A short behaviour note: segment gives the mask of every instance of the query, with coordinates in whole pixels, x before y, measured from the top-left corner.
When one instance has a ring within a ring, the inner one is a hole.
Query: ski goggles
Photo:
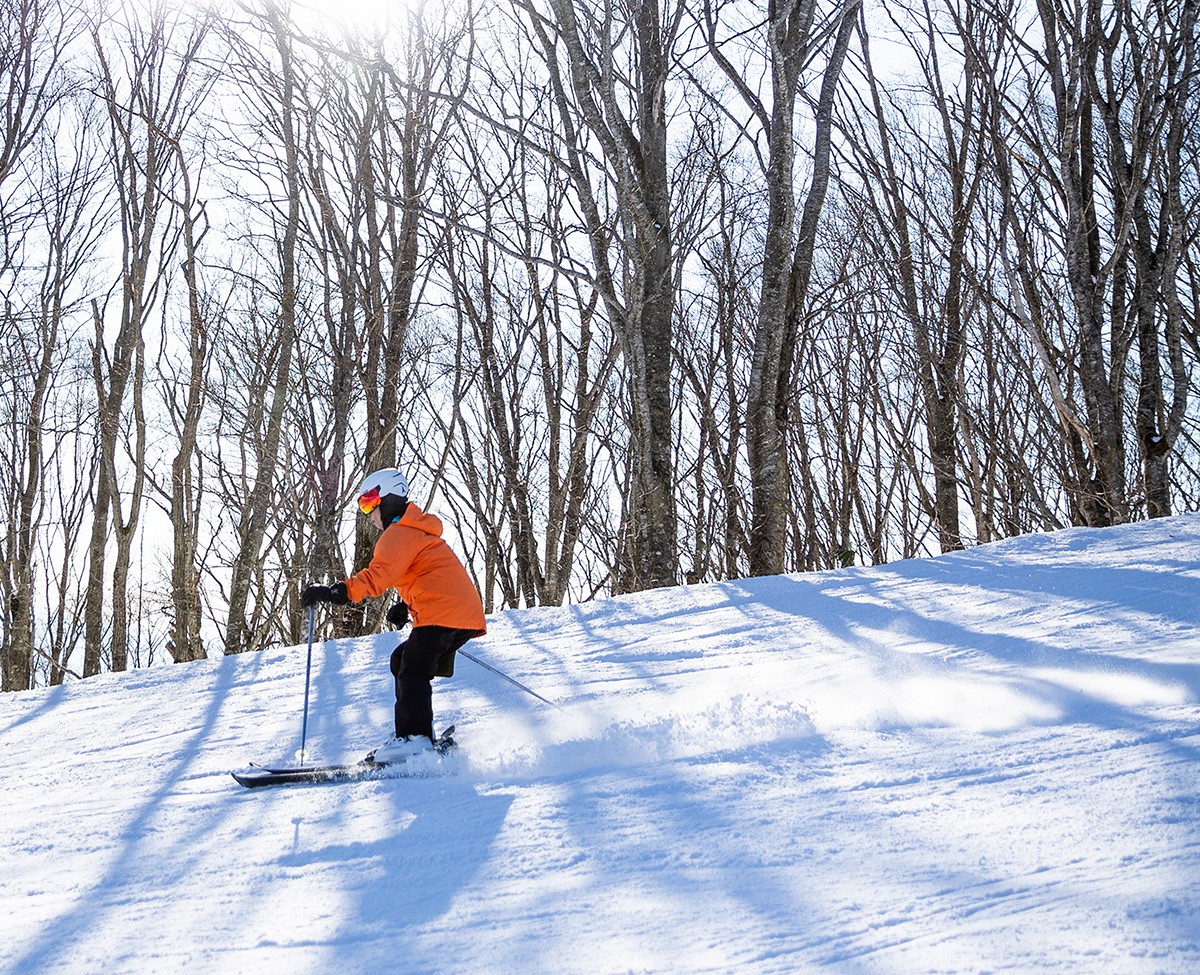
[[[381,497],[377,488],[373,488],[358,498],[358,506],[362,513],[368,515],[381,505]]]

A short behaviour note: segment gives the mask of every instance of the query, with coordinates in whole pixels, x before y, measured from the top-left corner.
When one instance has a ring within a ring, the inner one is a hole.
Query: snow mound
[[[0,815],[7,837],[0,849],[0,973],[298,971],[543,972],[1196,972],[1200,958],[1200,517],[1183,516],[1101,531],[1074,529],[894,565],[663,590],[572,607],[500,613],[469,651],[561,706],[552,708],[464,659],[454,679],[434,684],[438,725],[456,724],[460,749],[399,777],[249,791],[235,785],[229,769],[290,759],[299,745],[305,657],[303,646],[132,673],[0,698]],[[393,634],[315,646],[307,752],[317,762],[355,761],[389,733]]]

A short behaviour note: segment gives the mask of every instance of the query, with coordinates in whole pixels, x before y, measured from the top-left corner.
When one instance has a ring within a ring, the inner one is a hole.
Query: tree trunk
[[[552,85],[566,129],[563,146],[568,167],[580,196],[596,267],[596,284],[619,337],[625,361],[629,417],[629,467],[622,547],[615,573],[616,591],[630,591],[674,584],[678,576],[677,533],[674,491],[671,375],[674,325],[674,288],[666,113],[670,44],[683,8],[678,8],[664,33],[658,0],[645,0],[634,8],[630,23],[588,22],[588,35],[603,39],[598,47],[585,44],[576,0],[551,0],[557,40],[548,34],[548,23],[527,3],[551,76]],[[577,142],[576,117],[601,147],[618,202],[617,222],[624,263],[623,286],[619,290],[610,261],[609,240],[613,230],[600,213],[585,156]],[[614,28],[631,34],[632,58],[618,66]],[[634,103],[633,118],[624,116],[616,78],[624,78]],[[559,70],[560,40],[575,101],[569,98]]]
[[[205,655],[200,633],[201,623],[199,586],[198,547],[201,486],[194,475],[200,423],[204,407],[210,346],[207,326],[202,313],[198,268],[198,246],[207,228],[196,231],[204,212],[193,213],[194,201],[187,163],[177,143],[176,149],[184,190],[179,204],[183,223],[185,255],[183,271],[188,296],[189,366],[183,405],[177,420],[178,448],[172,460],[169,508],[172,528],[171,595],[173,624],[168,649],[175,663],[202,659]],[[179,409],[177,391],[167,403],[169,411]]]
[[[1094,110],[1084,77],[1095,74],[1100,31],[1094,6],[1085,15],[1059,9],[1052,0],[1037,0],[1046,46],[1046,62],[1051,74],[1058,128],[1056,149],[1067,214],[1066,231],[1066,271],[1076,318],[1080,361],[1079,376],[1086,407],[1086,422],[1092,447],[1093,478],[1091,486],[1080,499],[1080,512],[1088,526],[1107,526],[1128,520],[1125,477],[1125,455],[1118,393],[1108,369],[1104,294],[1110,278],[1101,273],[1100,239],[1095,201]],[[1065,34],[1067,50],[1060,46]]]
[[[273,384],[268,395],[267,426],[256,448],[257,465],[252,489],[240,514],[237,529],[238,551],[232,567],[225,653],[234,654],[256,649],[257,634],[247,617],[252,579],[260,558],[266,530],[268,507],[272,502],[281,445],[283,420],[287,404],[292,356],[296,335],[296,270],[300,212],[300,174],[295,122],[297,116],[296,81],[290,38],[279,7],[272,1],[265,14],[281,62],[280,123],[284,139],[286,192],[284,234],[278,245],[280,273],[276,355]]]
[[[749,537],[749,566],[751,575],[779,574],[787,565],[787,527],[791,507],[787,439],[796,434],[790,415],[794,364],[806,315],[818,226],[828,187],[833,104],[861,1],[846,0],[839,16],[830,55],[822,76],[815,116],[812,177],[796,228],[795,150],[794,127],[800,72],[811,56],[817,38],[814,27],[816,4],[807,0],[784,0],[769,6],[766,36],[771,77],[771,100],[769,108],[749,89],[734,65],[720,52],[712,10],[706,7],[709,49],[766,130],[769,152],[765,173],[768,207],[761,273],[762,281],[752,356],[746,418],[752,509]]]

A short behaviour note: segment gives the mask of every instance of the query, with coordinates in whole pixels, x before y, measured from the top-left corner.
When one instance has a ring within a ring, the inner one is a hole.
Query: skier
[[[399,628],[412,619],[411,635],[391,654],[390,668],[395,684],[395,736],[367,757],[376,762],[400,761],[434,746],[431,678],[453,676],[455,654],[467,641],[487,632],[482,601],[465,569],[442,537],[442,521],[408,500],[409,484],[397,468],[385,468],[366,476],[359,489],[358,506],[382,534],[376,543],[371,562],[364,570],[332,586],[310,585],[304,590],[300,603],[306,608],[324,600],[338,606],[377,596],[394,587],[401,598],[386,614],[389,621]]]

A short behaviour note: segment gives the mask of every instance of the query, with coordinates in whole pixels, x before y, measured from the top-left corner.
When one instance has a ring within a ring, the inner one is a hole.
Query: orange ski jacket
[[[464,567],[442,537],[443,526],[439,517],[424,512],[411,501],[401,519],[386,527],[375,546],[371,564],[346,580],[348,597],[353,601],[380,595],[394,587],[409,608],[415,626],[437,625],[455,629],[472,630],[479,636],[487,631],[481,599]]]

